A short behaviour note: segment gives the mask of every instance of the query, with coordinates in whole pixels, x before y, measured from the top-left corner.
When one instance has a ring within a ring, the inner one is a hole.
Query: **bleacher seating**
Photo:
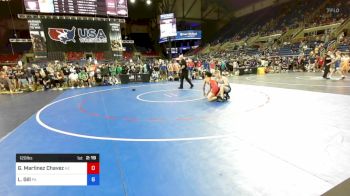
[[[152,58],[155,57],[159,57],[160,54],[158,52],[154,51],[146,51],[148,52],[143,52],[140,54],[144,57]]]
[[[16,54],[12,55],[13,54],[9,54],[5,55],[0,55],[0,64],[6,65],[11,64],[15,64],[20,60],[22,56],[20,54]]]
[[[123,58],[127,60],[132,59],[133,55],[133,53],[131,52],[125,52],[127,51],[123,52]]]
[[[274,9],[278,9],[275,7],[270,7],[242,17],[241,18],[235,19],[232,21],[221,30],[221,35],[218,40],[227,40],[235,36],[243,37],[258,31],[258,27],[262,26],[275,15]],[[248,26],[247,21],[250,21]]]
[[[216,39],[210,42],[203,54],[211,52],[220,51],[233,52],[241,50],[246,54],[251,56],[263,54],[267,54],[271,56],[296,56],[301,54],[308,55],[317,47],[323,55],[326,50],[338,50],[344,53],[349,53],[349,34],[347,25],[349,21],[350,11],[350,1],[336,0],[329,0],[325,1],[313,0],[303,1],[300,0],[296,1],[291,1],[280,5],[269,7],[242,17],[231,20],[220,32]],[[340,8],[340,13],[327,13],[325,10],[332,5]],[[347,38],[342,38],[340,42],[339,36],[341,32],[345,33]],[[266,41],[265,37],[273,37],[273,40]],[[326,28],[326,24],[335,24]],[[192,50],[189,54],[193,54]]]
[[[97,52],[95,53],[94,53],[96,60],[100,61],[105,60],[105,53],[103,52]]]
[[[269,7],[239,18],[234,19],[225,26],[220,32],[220,36],[211,42],[212,43],[222,42],[238,38],[243,39],[246,37],[251,37],[257,35],[265,36],[280,33],[282,34],[289,29],[305,26],[306,27],[312,25],[305,23],[317,21],[319,25],[324,24],[329,24],[329,22],[336,22],[342,18],[348,17],[350,8],[341,0],[329,0],[329,2],[323,3],[318,0],[309,0],[307,1],[292,1],[285,4]],[[330,5],[339,5],[341,2],[342,11],[345,13],[338,14],[332,18],[323,17],[319,20],[319,16],[325,13],[324,9]]]
[[[261,53],[258,49],[254,48],[250,48],[246,50],[246,54],[251,56],[260,55]]]
[[[294,54],[292,50],[292,46],[290,45],[286,45],[282,47],[281,47],[278,52],[278,55],[283,56],[290,56]]]
[[[337,49],[338,50],[342,52],[349,52],[350,48],[349,45],[345,44],[340,44]]]
[[[83,58],[84,57],[84,53],[82,52],[67,52],[67,60],[70,61],[77,61]]]

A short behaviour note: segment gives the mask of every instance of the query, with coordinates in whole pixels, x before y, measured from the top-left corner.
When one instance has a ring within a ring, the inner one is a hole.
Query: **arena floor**
[[[342,182],[350,177],[350,87],[350,81],[324,80],[317,73],[289,73],[261,76],[248,75],[232,78],[232,86],[231,101],[223,103],[209,103],[202,97],[202,81],[196,81],[194,89],[177,90],[178,82],[127,85],[69,90],[55,94],[50,93],[39,103],[35,101],[27,107],[19,107],[14,103],[20,95],[11,96],[5,95],[0,97],[0,106],[9,110],[0,110],[1,117],[6,116],[8,111],[14,111],[21,119],[30,113],[34,114],[0,140],[0,152],[2,156],[0,171],[0,195],[163,195],[190,195],[277,195],[320,195]],[[101,158],[100,186],[91,187],[15,187],[15,153],[99,153]],[[4,136],[14,122],[3,121],[6,125],[0,124],[1,132]],[[38,96],[33,94],[23,96]]]

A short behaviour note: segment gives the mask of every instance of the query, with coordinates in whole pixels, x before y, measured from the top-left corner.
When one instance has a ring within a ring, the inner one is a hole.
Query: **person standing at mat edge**
[[[192,87],[194,86],[188,76],[187,62],[186,61],[183,56],[184,55],[180,55],[179,58],[179,63],[181,67],[180,80],[180,85],[179,89],[183,89],[183,82],[185,78],[186,80],[191,86],[190,88],[194,88]]]
[[[331,65],[335,63],[335,59],[334,61],[332,55],[333,57],[333,55],[332,51],[328,51],[326,55],[325,56],[325,60],[324,71],[323,78],[326,79],[330,79],[330,77],[329,77]]]

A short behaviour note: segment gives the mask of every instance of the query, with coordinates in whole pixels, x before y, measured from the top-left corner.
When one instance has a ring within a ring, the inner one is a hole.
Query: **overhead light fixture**
[[[130,0],[130,3],[134,4],[135,2],[135,0]]]
[[[151,3],[151,0],[147,0],[146,3],[147,5],[151,5],[152,1]]]

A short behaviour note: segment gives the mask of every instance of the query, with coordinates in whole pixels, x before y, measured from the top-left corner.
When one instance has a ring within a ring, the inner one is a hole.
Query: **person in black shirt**
[[[33,83],[33,77],[34,73],[35,73],[33,68],[31,67],[27,67],[27,70],[25,72],[26,77],[28,81],[29,86],[31,86]]]
[[[43,74],[42,72],[41,75],[42,79],[44,88],[45,91],[51,88],[53,74],[52,76],[51,73],[48,72],[46,68],[45,68],[43,72],[45,73]]]
[[[26,89],[27,91],[28,86],[29,87],[27,78],[25,69],[23,67],[21,68],[19,67],[17,71],[17,76],[19,85],[18,86],[19,90],[24,89]]]
[[[183,55],[180,55],[179,60],[180,62],[179,63],[181,67],[180,80],[180,85],[179,89],[183,89],[183,82],[185,78],[186,80],[191,86],[190,88],[194,88],[192,87],[194,86],[191,81],[188,77],[188,73],[187,64],[184,58],[183,59]]]
[[[129,67],[124,64],[122,67],[122,74],[129,74]]]
[[[68,77],[70,73],[69,67],[66,66],[68,65],[63,65],[61,68],[61,70],[66,78],[67,77]]]
[[[103,78],[102,81],[104,85],[107,85],[108,83],[110,74],[108,64],[103,64],[101,68],[101,74]]]
[[[324,71],[323,78],[326,79],[330,79],[329,76],[331,64],[335,62],[332,59],[332,52],[330,51],[328,51],[327,55],[325,57],[325,62]]]
[[[95,74],[95,82],[99,85],[102,83],[103,79],[101,72],[102,71],[98,68],[97,67]]]
[[[44,85],[43,84],[43,79],[40,74],[39,70],[37,70],[34,75],[34,91],[38,90],[38,86]]]

